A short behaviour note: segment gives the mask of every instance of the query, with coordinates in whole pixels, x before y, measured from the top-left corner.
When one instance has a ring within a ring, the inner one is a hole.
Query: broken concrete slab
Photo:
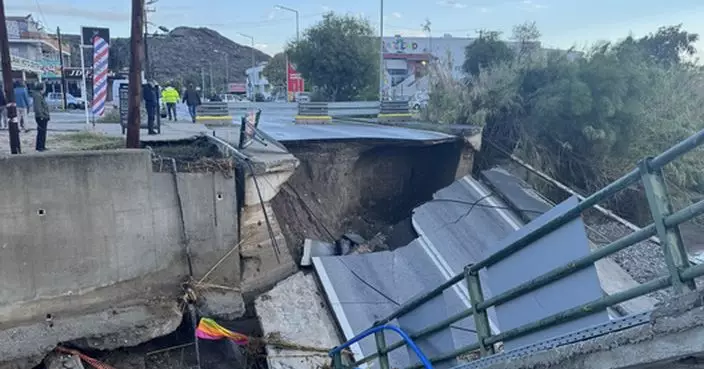
[[[281,348],[270,344],[266,346],[268,367],[272,369],[304,369],[325,367],[330,364],[330,359],[326,351],[340,344],[335,324],[315,280],[314,274],[306,274],[300,272],[279,283],[270,291],[259,296],[255,301],[255,309],[265,337],[275,337],[284,342],[299,346],[299,348]]]
[[[181,324],[182,316],[177,301],[169,299],[161,301],[124,302],[124,306],[115,306],[91,313],[76,314],[72,316],[54,316],[51,321],[32,322],[0,330],[0,359],[0,369],[25,369],[34,367],[61,342],[73,342],[76,346],[104,350],[110,350],[122,347],[134,346],[160,336],[173,332]]]
[[[190,277],[184,243],[193,242],[192,262],[194,277],[202,276],[231,249],[238,243],[235,180],[220,173],[179,173],[177,190],[172,173],[153,173],[150,151],[144,150],[115,150],[0,157],[0,182],[6,194],[0,200],[0,319],[0,361],[25,362],[25,367],[32,367],[59,342],[82,340],[89,347],[101,349],[135,345],[173,331],[182,319],[175,302],[183,295],[182,284]],[[226,287],[238,287],[240,262],[235,257],[227,260],[212,273],[208,282]],[[184,224],[187,237],[183,237]]]
[[[519,215],[524,222],[529,222],[553,208],[553,204],[548,200],[532,189],[532,187],[524,181],[501,168],[494,168],[480,172],[482,176],[492,190]],[[602,290],[609,295],[637,286],[638,282],[611,258],[602,258],[595,263]],[[634,314],[652,310],[658,300],[648,296],[642,296],[617,305],[619,309],[627,314]],[[590,240],[589,245],[591,250],[596,250],[599,246]]]
[[[300,265],[303,266],[310,266],[312,262],[312,257],[327,256],[332,256],[336,254],[336,248],[334,244],[323,242],[324,241],[313,240],[306,238],[304,242],[303,253]]]
[[[292,257],[276,217],[268,201],[263,207],[259,204],[247,206],[241,212],[241,239],[240,254],[242,261],[242,290],[246,301],[250,301],[258,294],[271,288],[280,281],[296,272],[297,266]],[[271,228],[271,234],[269,230],[269,224]]]
[[[655,309],[650,316],[650,321],[644,324],[576,343],[555,348],[506,360],[478,361],[457,368],[516,369],[548,369],[552,368],[569,369],[652,369],[699,368],[682,362],[683,358],[697,359],[704,356],[704,309],[701,304],[704,299],[704,291],[699,290],[673,299]],[[533,351],[523,350],[528,353]]]
[[[51,352],[44,360],[44,365],[46,369],[84,369],[83,365],[80,358],[76,355]]]

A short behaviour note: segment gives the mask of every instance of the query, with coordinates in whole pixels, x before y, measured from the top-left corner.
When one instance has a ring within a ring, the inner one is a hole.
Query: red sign
[[[297,92],[304,92],[304,86],[305,88],[304,80],[301,75],[301,74],[296,71],[293,65],[289,62],[287,62],[287,84],[288,100],[292,102],[294,97]]]
[[[228,92],[233,93],[245,93],[246,91],[246,83],[229,83],[228,86]]]

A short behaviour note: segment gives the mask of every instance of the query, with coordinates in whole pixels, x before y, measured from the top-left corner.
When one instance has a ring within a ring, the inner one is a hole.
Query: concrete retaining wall
[[[218,173],[178,173],[178,191],[172,173],[153,173],[149,152],[141,150],[110,151],[30,155],[0,158],[0,246],[0,337],[9,332],[17,336],[18,331],[30,347],[17,347],[4,339],[0,340],[0,363],[30,356],[29,363],[57,343],[88,337],[100,348],[127,346],[167,333],[169,327],[180,321],[180,311],[175,308],[176,298],[182,295],[181,285],[189,275],[185,247],[187,241],[192,249],[194,278],[198,279],[237,243],[236,197],[233,179]],[[208,278],[210,283],[235,288],[239,287],[239,255],[235,252]],[[241,296],[232,290],[211,292],[218,298],[229,298],[230,302],[212,313],[237,314],[243,311]],[[100,311],[113,311],[105,321],[80,318]],[[131,327],[129,339],[101,340],[101,337],[119,336],[124,327]],[[145,322],[161,322],[157,328]],[[179,209],[179,203],[183,204],[183,220]],[[60,329],[71,321],[70,329]],[[135,307],[141,312],[135,313],[130,309]]]

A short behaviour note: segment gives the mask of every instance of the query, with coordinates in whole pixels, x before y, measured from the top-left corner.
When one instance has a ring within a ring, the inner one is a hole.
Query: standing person
[[[173,120],[177,121],[176,105],[180,99],[179,92],[168,83],[167,83],[161,95],[163,100],[166,105],[166,107],[168,114],[168,119],[172,121],[172,111],[173,113]]]
[[[29,98],[29,94],[23,82],[19,81],[15,81],[14,86],[14,91],[16,103],[17,116],[18,116],[20,123],[20,129],[25,131],[25,122],[29,113],[31,105]]]
[[[186,103],[188,107],[193,123],[196,123],[196,110],[197,106],[201,105],[201,99],[199,94],[194,87],[193,84],[189,84],[187,89],[183,96],[182,101]]]
[[[36,151],[41,152],[46,150],[45,144],[46,140],[48,123],[50,119],[49,107],[45,99],[44,94],[45,88],[43,83],[38,83],[33,92],[33,102],[35,119],[37,126],[36,147]]]
[[[148,135],[154,135],[158,134],[154,130],[154,125],[156,116],[157,104],[157,90],[154,81],[150,81],[143,85],[143,98],[145,103],[145,107],[147,114]]]
[[[7,103],[5,95],[4,90],[3,88],[0,88],[0,129],[7,129],[8,127],[7,123],[6,106]]]

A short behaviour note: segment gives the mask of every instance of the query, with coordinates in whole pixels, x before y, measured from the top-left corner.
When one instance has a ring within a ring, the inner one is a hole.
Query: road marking
[[[347,341],[356,336],[353,330],[340,301],[322,262],[320,257],[313,257],[313,264],[323,287],[324,292],[328,295],[328,299],[340,326]],[[357,361],[365,356],[358,342],[351,345],[350,348]],[[365,363],[359,368],[365,368],[369,366]]]
[[[492,206],[495,211],[512,227],[516,230],[520,229],[522,226],[514,217],[505,210],[501,204],[499,204],[492,198],[493,194],[485,191],[481,188],[472,180],[467,178],[470,176],[466,176],[461,179],[465,182],[476,191],[480,198],[485,196],[485,201]]]

